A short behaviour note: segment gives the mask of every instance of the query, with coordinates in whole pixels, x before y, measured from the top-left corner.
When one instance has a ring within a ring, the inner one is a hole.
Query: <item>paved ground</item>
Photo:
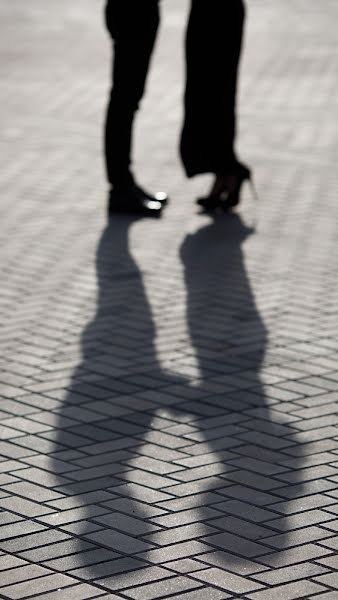
[[[147,96],[138,125],[135,164],[144,184],[167,189],[173,199],[162,221],[115,218],[107,228],[100,133],[109,77],[109,42],[102,29],[102,1],[0,0],[1,22],[1,220],[2,246],[1,327],[0,484],[0,598],[34,598],[222,600],[228,598],[263,600],[307,598],[338,599],[338,416],[337,147],[337,1],[308,0],[250,0],[241,84],[239,151],[254,170],[261,201],[256,207],[247,188],[238,214],[214,218],[198,214],[193,199],[209,185],[207,176],[186,182],[176,155],[182,90],[182,37],[187,1],[171,0],[163,3],[164,20]]]

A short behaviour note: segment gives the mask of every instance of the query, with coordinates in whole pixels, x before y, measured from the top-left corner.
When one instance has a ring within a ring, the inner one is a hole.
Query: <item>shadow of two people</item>
[[[198,362],[199,376],[193,381],[165,371],[159,363],[154,345],[155,326],[141,274],[129,248],[129,231],[134,219],[123,216],[112,220],[103,233],[97,252],[98,301],[96,315],[85,329],[82,338],[83,360],[75,372],[60,417],[58,448],[71,447],[80,453],[71,462],[75,468],[63,475],[56,490],[76,498],[83,507],[78,540],[77,573],[93,579],[127,571],[129,585],[134,585],[130,572],[145,565],[169,561],[168,545],[198,538],[198,546],[181,546],[182,556],[209,553],[213,564],[227,569],[242,562],[244,573],[248,561],[258,560],[257,572],[262,567],[258,558],[288,546],[287,519],[273,507],[285,505],[292,499],[282,474],[291,472],[287,462],[292,463],[293,485],[299,481],[301,460],[284,453],[284,449],[298,444],[283,437],[295,432],[266,396],[260,375],[267,342],[267,332],[257,308],[246,270],[241,245],[251,232],[237,214],[215,219],[185,239],[180,250],[187,293],[186,317],[193,349]],[[102,394],[90,402],[80,395],[88,386],[87,374],[92,375],[91,382]],[[97,412],[93,424],[79,423],[83,406]],[[91,513],[88,493],[95,489],[102,493],[96,502],[103,510]],[[102,550],[96,562],[90,550],[98,545]],[[76,422],[67,422],[70,406]],[[186,524],[186,529],[172,529]],[[139,393],[142,387],[148,394]]]

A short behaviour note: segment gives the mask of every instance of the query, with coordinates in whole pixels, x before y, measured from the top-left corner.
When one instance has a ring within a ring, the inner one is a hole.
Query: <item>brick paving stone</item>
[[[95,533],[89,533],[86,537],[89,541],[93,541],[103,546],[123,552],[131,554],[152,549],[153,545],[142,541],[118,531],[106,529]]]
[[[90,479],[82,482],[70,483],[71,482],[54,489],[59,491],[61,495],[66,495],[72,492],[77,495],[89,493],[93,491],[100,491],[105,488],[109,490],[108,486],[118,486],[121,481],[116,478],[107,476],[105,477]],[[113,487],[111,488],[113,491]]]
[[[258,557],[268,552],[269,547],[265,545],[250,541],[242,537],[226,532],[210,536],[202,540],[213,546],[227,551],[233,551],[246,558]]]
[[[171,577],[174,577],[174,574],[163,568],[151,566],[138,569],[137,571],[129,571],[127,574],[113,577],[108,577],[98,580],[101,586],[107,587],[112,590],[122,590],[143,584],[148,584],[152,582],[157,582],[162,580],[166,580]]]
[[[208,583],[232,593],[241,594],[247,593],[262,588],[261,584],[252,581],[247,578],[240,577],[223,569],[214,568],[210,568],[203,571],[199,571],[193,574],[193,577],[204,582]]]
[[[251,460],[248,456],[244,456],[246,457],[231,461],[231,465],[239,468],[243,467],[251,471],[267,476],[282,473],[286,470],[285,466],[272,465],[264,461],[251,458]]]
[[[115,474],[115,473],[120,475],[121,479],[124,479],[123,475],[122,475],[124,471],[129,471],[128,467],[122,465],[118,465],[114,466],[108,464],[87,469],[76,469],[75,471],[71,471],[70,477],[74,480],[79,481],[85,481],[91,479],[96,479],[99,477],[103,477]]]
[[[97,559],[93,558],[87,559],[87,553],[79,553],[79,551],[75,554],[65,559],[58,559],[45,564],[48,566],[61,572],[66,572],[71,576],[87,581],[92,581],[100,576],[101,577],[109,577],[114,572],[116,560],[110,561],[104,561],[104,556],[101,548],[101,554]],[[77,566],[80,564],[84,565],[81,567]],[[131,566],[129,570],[133,570]]]
[[[263,507],[276,502],[281,499],[278,496],[258,490],[252,488],[248,488],[243,485],[232,485],[228,487],[221,490],[217,490],[217,493],[221,493],[231,499],[240,500],[246,502],[250,501],[253,506]],[[280,493],[280,489],[278,489],[278,494]]]
[[[309,467],[311,465],[315,466],[316,465],[321,465],[325,464],[332,463],[332,466],[335,466],[334,461],[336,457],[334,453],[326,452],[321,453],[310,457],[304,460],[304,469],[308,460]],[[290,460],[283,461],[283,465],[287,468],[287,467],[292,468],[295,464],[295,459],[288,459]]]
[[[301,563],[307,560],[318,559],[332,553],[329,548],[322,547],[325,542],[325,546],[331,541],[325,539],[321,545],[312,544],[308,544],[286,550],[282,550],[266,556],[260,557],[260,561],[265,565],[276,568],[294,564]]]
[[[211,526],[216,528],[223,532],[226,531],[243,537],[255,541],[259,541],[260,539],[269,537],[274,532],[269,526],[267,527],[256,525],[247,521],[247,520],[229,516],[227,517],[222,517],[218,519],[212,519],[209,523]]]
[[[338,536],[334,536],[336,537],[329,537],[328,539],[324,539],[321,541],[321,545],[325,547],[330,548],[334,550],[338,550]]]
[[[336,505],[336,501],[328,496],[319,494],[315,494],[304,497],[298,499],[294,499],[292,503],[286,501],[274,503],[271,507],[275,510],[284,514],[293,514],[305,512],[311,509],[322,508],[322,507],[329,511]]]
[[[19,434],[19,432],[12,428],[5,426],[0,426],[0,431],[1,439],[4,440],[8,440],[12,438],[17,438]]]
[[[180,497],[189,496],[193,495],[200,490],[200,486],[199,482],[194,481],[194,482],[185,483],[181,484],[177,484],[166,488],[166,493],[174,495]],[[212,489],[223,488],[225,483],[220,479],[215,477],[211,477],[204,481],[206,485]]]
[[[263,509],[248,503],[242,502],[238,500],[228,500],[214,505],[215,509],[229,515],[246,518],[250,522],[258,523],[270,520],[277,517],[277,513],[275,513],[270,510]],[[274,505],[271,507],[274,508]]]
[[[155,455],[157,459],[167,461],[173,461],[181,459],[186,459],[187,455],[182,452],[176,450],[172,450],[162,448],[153,444],[145,443],[141,448],[137,448],[137,450],[141,455],[150,456],[152,459]]]
[[[97,524],[87,521],[83,519],[83,520],[59,526],[60,530],[67,532],[76,536],[83,534],[84,530],[87,534],[89,533],[101,531],[104,528]]]
[[[48,544],[51,544],[63,540],[69,539],[70,536],[57,530],[49,530],[46,528],[40,528],[43,530],[37,532],[14,538],[1,542],[1,549],[6,551],[16,553],[17,551],[20,555],[27,550]]]
[[[164,477],[153,473],[149,473],[139,470],[129,470],[124,474],[120,474],[120,478],[137,484],[141,484],[147,487],[154,487],[158,489],[162,489],[169,488],[169,490],[173,483],[173,480],[168,477]]]
[[[2,542],[6,540],[20,536],[25,536],[33,532],[40,531],[45,528],[39,524],[32,521],[27,521],[23,524],[20,520],[19,522],[0,526],[0,541]]]
[[[8,571],[2,575],[0,587],[7,586],[18,583],[24,581],[34,580],[35,579],[52,573],[47,569],[37,565],[28,565],[21,567],[17,567]]]
[[[322,493],[329,492],[336,489],[336,485],[333,481],[329,481],[325,479],[317,479],[306,483],[306,487],[304,483],[299,483],[296,485],[278,488],[278,493],[281,497],[290,498],[294,497],[296,498],[305,494],[309,494]]]
[[[12,443],[4,441],[0,441],[0,450],[1,456],[11,458],[9,459],[17,458],[15,459],[21,458],[26,456],[30,456],[36,453],[35,450],[22,448]]]
[[[205,587],[193,590],[186,593],[181,594],[170,597],[174,600],[225,600],[231,597],[230,595],[222,591],[212,587]]]
[[[327,496],[333,498],[337,499],[338,497],[338,491],[336,488],[335,490],[331,490],[327,492]]]
[[[169,500],[173,497],[171,494],[154,489],[144,486],[133,483],[129,483],[124,485],[112,487],[113,488],[107,487],[108,491],[111,491],[122,496],[129,495],[133,498],[135,497],[141,501],[150,504],[155,503],[159,503],[165,500]]]
[[[121,600],[122,596],[119,595],[121,594],[105,594],[104,596],[100,596],[106,600]]]
[[[91,598],[99,596],[102,596],[103,590],[91,585],[85,584],[80,584],[68,588],[64,588],[61,590],[62,594],[62,600],[82,600]],[[53,600],[60,597],[60,591],[59,589],[53,592],[43,594],[43,598],[46,600]],[[108,596],[103,596],[105,598]]]
[[[264,543],[269,545],[275,548],[296,546],[301,544],[305,544],[316,541],[327,541],[324,539],[331,536],[333,537],[334,533],[333,531],[329,531],[323,528],[314,526],[311,526],[302,528],[289,532],[289,539],[285,543],[285,536],[282,534],[264,538]]]
[[[84,565],[84,566],[70,570],[70,575],[86,580],[91,580],[101,578],[109,578],[114,576],[117,574],[120,576],[125,573],[132,572],[144,568],[145,564],[144,562],[130,557],[130,556],[123,558],[118,558],[100,563],[94,568],[88,568],[86,559],[86,555],[81,555],[81,561],[78,560],[78,564],[80,563]],[[82,558],[84,559],[82,563]]]
[[[76,509],[66,510],[48,515],[47,516],[37,517],[38,521],[45,524],[49,524],[53,526],[60,526],[64,524],[71,523],[77,520],[81,520],[83,513],[83,508],[74,508]],[[87,517],[95,518],[108,512],[107,509],[95,505],[91,505],[86,513]]]
[[[73,575],[77,575],[77,573],[81,571],[83,579],[92,578],[85,575],[89,572],[88,566],[94,565],[101,563],[102,565],[107,564],[108,559],[114,559],[119,557],[118,554],[103,548],[96,548],[92,545],[81,543],[81,551],[80,562],[77,553],[80,548],[73,543],[73,554],[71,554],[71,549],[70,547],[68,556],[64,556],[59,553],[60,558],[53,558],[49,560],[43,559],[43,565],[56,571],[69,572]],[[79,562],[84,566],[78,569]],[[91,550],[88,548],[94,548]]]
[[[138,519],[125,515],[116,512],[112,514],[110,513],[101,517],[95,517],[95,521],[100,524],[111,527],[118,530],[131,535],[138,535],[147,534],[158,531],[160,528]],[[153,537],[152,535],[152,540],[155,541]]]
[[[12,523],[16,523],[24,520],[23,518],[6,511],[4,511],[0,513],[0,525],[6,525]]]
[[[68,555],[75,554],[77,549],[76,540],[72,539],[67,539],[66,541],[56,542],[47,546],[45,545],[25,551],[19,554],[21,557],[33,562],[41,563],[53,559],[57,559],[60,557],[65,557]],[[82,551],[92,548],[96,548],[92,544],[83,542],[82,547]]]
[[[302,475],[304,481],[309,481],[327,477],[334,481],[336,476],[336,469],[332,467],[320,465],[315,467],[303,469]],[[295,473],[289,474],[285,474],[283,473],[279,475],[279,479],[292,483],[298,479]]]
[[[0,474],[0,486],[3,486],[11,483],[15,483],[16,482],[16,478],[10,475],[6,474]]]
[[[166,567],[180,573],[192,573],[195,571],[202,570],[206,567],[202,563],[197,561],[193,559],[183,559],[181,560],[173,561],[166,564]]]
[[[178,576],[170,579],[133,588],[132,590],[124,590],[123,593],[129,598],[144,600],[155,600],[187,590],[197,589],[203,586],[197,582],[195,582],[188,578]]]
[[[76,474],[81,473],[81,469],[78,469],[78,467],[88,468],[92,468],[98,466],[104,467],[109,463],[113,471],[114,468],[124,470],[126,470],[126,466],[123,466],[118,463],[116,465],[112,465],[113,459],[120,460],[126,460],[131,457],[136,456],[126,451],[122,451],[120,452],[111,452],[100,454],[97,456],[87,456],[83,455],[78,458],[74,458],[73,463],[75,464],[69,465],[71,470],[75,473],[74,467],[76,464]]]
[[[222,568],[225,564],[228,570],[238,575],[244,576],[265,571],[269,569],[255,560],[255,562],[230,553],[217,551],[218,552],[210,552],[204,555],[200,555],[197,560],[201,561],[201,565],[206,564]]]
[[[320,564],[331,568],[335,570],[337,570],[338,564],[338,554],[335,554],[328,557],[319,559],[316,562]]]
[[[316,584],[311,581],[301,580],[303,581],[283,585],[250,594],[247,596],[251,600],[275,600],[282,598],[286,600],[294,600],[302,598],[307,598],[324,590],[323,586]]]
[[[55,439],[57,435],[54,429],[50,431],[41,433],[36,439],[38,444],[38,451],[53,455],[55,453],[60,453],[69,451],[69,447],[73,449],[77,446],[81,447],[84,443],[88,443],[88,438],[81,437],[78,435],[71,434],[65,429],[62,444],[58,444]],[[32,436],[27,435],[27,436],[19,438],[18,442],[22,445],[27,446],[32,443]]]
[[[262,476],[255,473],[244,470],[239,470],[231,472],[225,476],[223,475],[224,479],[241,484],[246,484],[252,488],[265,491],[266,490],[271,491],[277,488],[281,488],[283,484],[279,481],[271,481],[271,478]]]
[[[28,588],[26,582],[14,584],[10,586],[3,587],[0,592],[6,595],[4,596],[14,600],[22,598],[30,597],[50,591],[60,590],[76,583],[76,580],[61,574],[52,574],[41,577],[30,582]]]
[[[115,498],[114,494],[111,494],[104,490],[96,490],[83,494],[77,495],[73,495],[66,497],[62,497],[59,499],[48,501],[48,506],[51,506],[53,509],[66,510],[82,507],[93,504],[104,503],[109,500]]]
[[[49,489],[35,484],[28,481],[24,481],[7,485],[3,487],[3,490],[10,494],[16,494],[23,497],[34,501],[38,498],[42,502],[47,502],[61,497],[62,495]]]
[[[113,515],[116,511],[119,513],[124,513],[131,516],[136,512],[141,511],[145,508],[145,504],[128,498],[123,497],[121,498],[117,498],[108,502],[104,501],[103,505],[113,510]],[[151,518],[160,515],[166,514],[166,511],[155,506],[146,505],[147,507],[147,513],[150,520]]]
[[[0,555],[0,571],[5,571],[9,569],[13,569],[15,567],[22,566],[28,563],[25,562],[27,561],[22,560],[22,559],[12,555],[1,554],[3,555]]]
[[[173,543],[176,543],[205,536],[212,533],[216,533],[218,529],[205,524],[201,525],[200,523],[194,523],[179,527],[174,527],[167,531],[159,531],[145,538],[160,546],[166,546]]]
[[[152,563],[156,564],[163,563],[182,558],[195,556],[208,550],[208,546],[204,544],[197,541],[190,541],[188,542],[183,542],[175,544],[169,546],[164,548],[151,550],[147,555],[142,556],[142,554],[139,555],[140,558],[146,558]]]
[[[207,465],[190,469],[190,471],[184,470],[182,473],[178,472],[172,473],[171,476],[172,478],[182,482],[196,481],[200,479],[204,479],[213,475],[221,475],[221,469],[219,464],[209,465],[211,464]]]
[[[30,433],[34,434],[50,430],[49,425],[42,424],[36,423],[30,419],[26,419],[23,417],[15,417],[13,418],[7,418],[2,421],[4,425],[18,430],[26,433]]]
[[[190,510],[185,510],[171,514],[167,514],[163,516],[153,518],[152,522],[164,527],[168,528],[180,526],[180,525],[192,523],[200,520],[200,513],[196,510],[192,509]],[[206,519],[212,519],[212,517],[219,517],[220,513],[216,510],[207,507],[203,509],[204,517]]]
[[[50,488],[56,487],[56,483],[65,484],[70,480],[61,476],[58,476],[58,481],[56,481],[55,475],[46,471],[42,469],[32,467],[30,468],[21,469],[18,471],[14,471],[17,477],[20,477],[20,479],[29,481],[34,481],[34,485],[40,485],[45,487]]]
[[[15,468],[19,469],[20,468],[24,468],[24,465],[17,461],[7,461],[5,460],[0,463],[0,473],[6,473],[15,470]]]
[[[319,565],[308,563],[303,563],[298,565],[294,565],[265,573],[255,574],[253,578],[265,584],[271,585],[275,585],[293,581],[294,580],[308,578],[314,579],[316,582],[319,578],[314,578],[314,576],[319,574],[318,568],[320,569]]]
[[[326,574],[314,577],[312,580],[321,584],[327,585],[337,590],[338,586],[338,574],[336,573],[328,573]]]
[[[49,457],[43,456],[34,456],[25,458],[25,463],[29,465],[43,469],[47,471],[51,471],[54,473],[68,473],[66,472],[71,471],[75,468],[65,461],[59,459],[53,456],[53,462]]]
[[[321,523],[329,529],[334,529],[335,522],[334,515],[329,512],[322,510],[312,510],[308,511],[304,511],[291,516],[289,515],[287,518],[283,517],[279,519],[275,519],[268,521],[268,525],[278,530],[284,530],[286,526],[289,531],[307,526],[314,525],[318,523]]]

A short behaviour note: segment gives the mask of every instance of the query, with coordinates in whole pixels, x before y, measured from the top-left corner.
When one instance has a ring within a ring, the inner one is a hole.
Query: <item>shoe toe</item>
[[[161,211],[163,207],[161,202],[157,200],[147,200],[142,203],[145,209],[151,211]]]
[[[168,202],[168,197],[166,193],[164,192],[158,192],[154,194],[154,198],[157,199],[155,200],[163,204]]]
[[[220,205],[220,198],[216,196],[212,196],[201,197],[196,200],[197,204],[205,210],[207,211],[214,210]]]

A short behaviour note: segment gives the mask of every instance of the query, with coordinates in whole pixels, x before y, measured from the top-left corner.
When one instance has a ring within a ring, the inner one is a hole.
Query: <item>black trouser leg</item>
[[[155,40],[159,22],[158,0],[108,0],[106,11],[106,20],[108,29],[114,41],[113,85],[108,106],[105,127],[105,149],[107,176],[110,183],[116,188],[128,186],[133,180],[130,168],[131,161],[132,131],[134,117],[144,92],[145,84],[150,60]]]
[[[186,38],[186,70],[185,115],[181,139],[181,155],[186,172],[189,177],[197,174],[210,172],[217,173],[228,173],[236,161],[234,150],[234,143],[236,126],[235,111],[238,64],[240,57],[244,16],[244,6],[242,0],[192,0],[191,9]]]

